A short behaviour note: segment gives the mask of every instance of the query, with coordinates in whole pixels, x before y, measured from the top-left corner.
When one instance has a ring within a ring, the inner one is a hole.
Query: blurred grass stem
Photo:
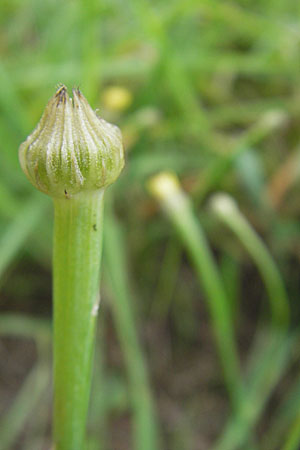
[[[151,179],[149,183],[149,191],[157,198],[178,232],[188,252],[203,286],[206,296],[211,316],[214,331],[224,373],[226,385],[230,395],[233,406],[238,410],[243,393],[243,385],[240,371],[238,354],[235,341],[234,333],[234,329],[230,312],[231,306],[228,300],[216,265],[204,233],[192,210],[192,206],[188,198],[181,189],[176,177],[169,173],[163,173]]]
[[[288,324],[289,318],[289,301],[285,287],[279,271],[274,261],[264,243],[240,211],[232,198],[226,194],[216,194],[211,201],[212,208],[225,225],[235,233],[251,256],[259,271],[266,287],[269,297],[273,325],[280,329],[285,330]]]
[[[300,439],[300,413],[298,413],[298,414],[292,425],[289,430],[287,438],[282,450],[297,450],[299,449]]]
[[[132,300],[132,296],[127,275],[125,242],[124,241],[121,228],[111,211],[107,210],[105,218],[105,239],[104,250],[105,264],[109,281],[113,296],[112,303],[112,310],[121,347],[124,356],[130,387],[130,394],[132,399],[134,438],[134,448],[137,450],[156,450],[161,448],[156,414],[144,356],[139,340],[134,313],[134,306]]]

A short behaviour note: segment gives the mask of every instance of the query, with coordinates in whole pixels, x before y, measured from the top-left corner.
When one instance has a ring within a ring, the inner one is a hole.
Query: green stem
[[[252,258],[255,263],[265,285],[269,298],[271,312],[273,325],[279,329],[286,330],[289,322],[289,301],[285,286],[280,273],[269,251],[262,240],[249,223],[229,196],[216,197],[212,202],[212,207],[224,224],[234,232],[240,240]],[[225,199],[225,207],[221,206]]]
[[[293,343],[296,341],[295,337],[289,337],[281,332],[270,335],[265,347],[263,342],[263,350],[255,355],[255,369],[249,378],[247,385],[247,392],[239,411],[230,418],[221,436],[213,448],[213,450],[235,450],[243,448],[247,441],[251,436],[254,427],[257,423],[272,393],[285,371],[290,360]]]
[[[296,417],[288,433],[288,435],[285,443],[283,447],[283,450],[295,450],[299,449],[300,437],[300,412]]]
[[[99,283],[102,240],[102,232],[103,190],[92,192],[82,193],[68,199],[54,199],[55,213],[53,270],[54,282],[54,436],[55,450],[82,450],[84,447],[85,431],[90,391],[95,329],[99,298]]]
[[[149,381],[148,377],[146,364],[143,352],[139,342],[129,283],[126,274],[127,271],[125,253],[125,247],[121,229],[113,215],[108,210],[105,219],[105,242],[104,247],[105,265],[113,295],[112,306],[112,310],[115,323],[126,365],[129,380],[133,411],[134,441],[133,445],[136,450],[156,450],[161,448],[156,413]]]
[[[225,292],[219,272],[203,230],[194,215],[190,204],[187,199],[181,209],[171,208],[167,209],[174,224],[178,231],[194,265],[197,274],[202,284],[205,293],[219,352],[223,368],[226,384],[234,407],[238,409],[240,405],[244,390],[240,370],[238,352],[235,340],[233,322],[230,313],[230,303]]]
[[[244,393],[244,387],[240,369],[238,351],[235,339],[235,335],[233,321],[231,315],[231,308],[220,276],[218,267],[215,261],[205,234],[199,222],[195,216],[191,203],[188,198],[181,189],[175,177],[171,174],[160,174],[149,183],[149,188],[153,195],[157,197],[172,222],[188,252],[204,291],[208,306],[216,339],[218,349],[223,369],[225,381],[231,400],[235,410],[239,410]]]

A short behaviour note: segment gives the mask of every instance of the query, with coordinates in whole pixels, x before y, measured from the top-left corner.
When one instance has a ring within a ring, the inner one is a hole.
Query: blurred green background
[[[59,83],[79,87],[98,114],[122,128],[126,150],[126,167],[117,183],[109,189],[106,201],[105,243],[99,321],[88,434],[88,449],[116,450],[298,449],[300,445],[300,336],[299,331],[300,249],[299,200],[300,174],[300,4],[297,0],[225,1],[203,0],[132,0],[126,1],[66,0],[2,0],[0,7],[0,350],[0,449],[50,450],[51,440],[51,259],[53,211],[50,198],[33,190],[18,165],[18,146],[35,127],[46,104]],[[185,202],[172,201],[172,193],[161,201],[145,189],[151,175],[168,170],[178,175]],[[214,194],[226,191],[225,208],[216,207],[225,198]],[[233,198],[239,209],[226,209]]]

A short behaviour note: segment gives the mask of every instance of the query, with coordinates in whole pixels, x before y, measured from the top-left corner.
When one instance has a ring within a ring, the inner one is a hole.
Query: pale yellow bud
[[[185,194],[180,185],[179,181],[177,177],[174,173],[170,172],[162,172],[150,178],[147,184],[147,187],[150,193],[161,203],[164,208],[170,208],[174,211],[180,211],[185,204],[186,206],[187,198]]]
[[[131,92],[127,89],[123,87],[119,86],[111,86],[106,89],[103,94],[103,99],[104,107],[112,111],[120,112],[125,110],[129,107],[132,102],[132,96]]]

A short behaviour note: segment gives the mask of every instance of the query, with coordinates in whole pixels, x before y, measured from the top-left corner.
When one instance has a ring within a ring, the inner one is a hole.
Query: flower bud
[[[174,173],[170,172],[161,172],[151,178],[150,179],[147,184],[148,191],[156,198],[165,209],[175,211],[182,213],[182,212],[188,203],[188,199],[186,195],[182,189],[179,181],[177,177]]]
[[[210,200],[210,206],[214,212],[218,214],[218,215],[225,216],[234,214],[237,210],[238,206],[235,200],[229,194],[222,192],[213,195],[213,196]]]
[[[69,197],[83,191],[90,191],[104,188],[114,182],[119,175],[124,165],[124,156],[121,133],[119,128],[98,117],[91,108],[79,89],[73,89],[73,100],[69,97],[66,87],[62,85],[50,100],[39,123],[33,132],[21,145],[19,151],[20,164],[29,181],[42,192],[54,197]]]

